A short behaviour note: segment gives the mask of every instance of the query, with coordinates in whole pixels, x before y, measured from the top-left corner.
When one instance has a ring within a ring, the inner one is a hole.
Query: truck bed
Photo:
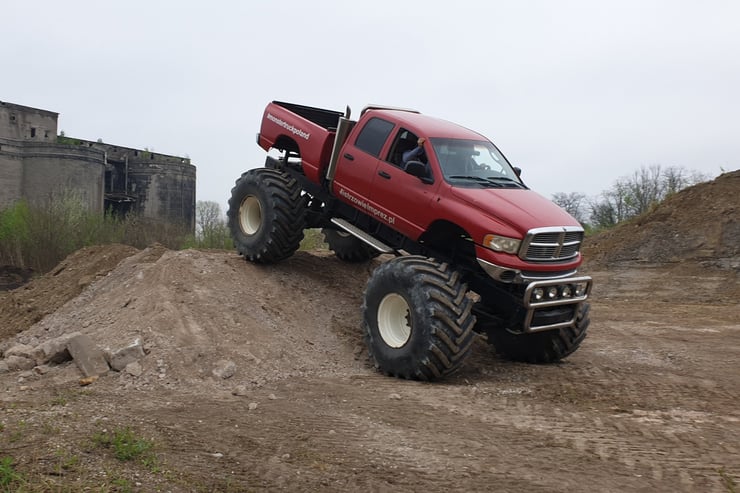
[[[328,130],[332,131],[336,129],[339,119],[342,115],[342,113],[336,111],[300,105],[292,103],[277,101],[273,101],[273,104],[280,106]]]
[[[335,111],[278,101],[272,101],[267,107],[264,113],[258,143],[265,150],[272,148],[289,151],[300,156],[302,169],[307,178],[315,183],[320,183],[328,165],[335,136],[335,131],[342,113]]]

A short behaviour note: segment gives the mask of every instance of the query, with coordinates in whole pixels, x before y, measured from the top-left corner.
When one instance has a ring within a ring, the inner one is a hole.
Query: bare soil
[[[382,259],[361,265],[343,263],[326,251],[301,252],[275,266],[249,264],[232,252],[98,247],[66,260],[67,267],[0,296],[0,350],[19,343],[33,345],[65,333],[81,330],[102,348],[121,348],[140,338],[146,350],[139,374],[112,371],[90,385],[80,386],[80,372],[72,361],[28,371],[0,373],[0,452],[24,478],[12,484],[20,491],[420,491],[642,492],[667,491],[733,492],[740,490],[740,318],[737,250],[721,250],[739,216],[736,209],[728,214],[718,241],[685,248],[669,258],[609,256],[630,241],[646,241],[632,230],[616,230],[586,246],[595,254],[583,271],[595,277],[590,334],[577,352],[557,365],[525,365],[500,360],[481,337],[461,371],[441,382],[428,384],[383,377],[372,368],[362,339],[360,313],[362,291],[370,272]],[[120,461],[95,437],[125,428],[154,444],[156,462]],[[678,201],[670,228],[701,228],[712,221],[695,221]],[[704,195],[704,200],[727,201],[722,210],[737,206],[740,188],[726,198]],[[232,377],[217,376],[229,361],[236,365]],[[61,291],[73,287],[65,304],[53,305]],[[661,223],[645,217],[643,224]]]

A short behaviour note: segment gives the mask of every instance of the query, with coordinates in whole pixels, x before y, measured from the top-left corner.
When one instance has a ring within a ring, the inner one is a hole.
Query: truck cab
[[[475,132],[446,121],[409,111],[375,109],[366,111],[348,136],[339,154],[332,186],[333,195],[349,204],[361,207],[380,222],[389,226],[415,241],[459,242],[461,237],[474,245],[476,258],[490,269],[501,273],[505,277],[519,278],[537,270],[537,279],[573,274],[581,262],[578,246],[583,232],[579,223],[559,207],[528,188],[521,179],[518,172],[492,142]],[[549,228],[566,233],[568,245],[560,245],[559,252],[531,253],[524,256],[518,255],[523,240],[533,231],[547,232]],[[403,162],[403,153],[416,147],[418,138],[424,138],[422,161]]]

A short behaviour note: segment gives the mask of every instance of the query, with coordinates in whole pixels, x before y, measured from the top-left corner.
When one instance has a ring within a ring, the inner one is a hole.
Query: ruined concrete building
[[[195,190],[196,170],[189,159],[141,150],[57,135],[58,113],[0,101],[0,210],[23,198],[33,204],[47,201],[62,192],[73,192],[93,211],[110,211],[121,214],[136,213],[148,219],[182,225],[193,231],[195,223]]]

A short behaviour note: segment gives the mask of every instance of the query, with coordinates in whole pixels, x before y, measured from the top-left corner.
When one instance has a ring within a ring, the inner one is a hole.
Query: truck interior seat
[[[397,165],[402,166],[403,164],[403,153],[404,153],[415,148],[417,145],[416,139],[412,140],[406,139],[402,139],[397,142],[392,158],[392,162]]]

